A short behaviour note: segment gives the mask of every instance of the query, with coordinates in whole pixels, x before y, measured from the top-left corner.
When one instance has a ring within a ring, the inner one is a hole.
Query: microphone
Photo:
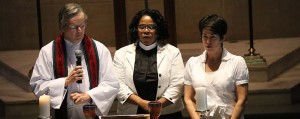
[[[75,50],[75,55],[77,60],[76,61],[76,66],[80,66],[81,65],[81,61],[82,51],[80,50]],[[82,80],[78,80],[75,82],[79,83],[82,83]]]

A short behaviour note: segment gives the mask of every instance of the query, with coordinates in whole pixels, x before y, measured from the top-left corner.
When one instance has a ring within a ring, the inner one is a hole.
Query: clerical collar
[[[147,51],[148,51],[156,47],[157,46],[157,42],[155,42],[152,44],[147,46],[140,42],[139,41],[139,46],[143,49]]]
[[[78,43],[73,43],[70,41],[66,39],[64,39],[67,45],[70,46],[79,46],[80,45],[82,41],[81,41]]]

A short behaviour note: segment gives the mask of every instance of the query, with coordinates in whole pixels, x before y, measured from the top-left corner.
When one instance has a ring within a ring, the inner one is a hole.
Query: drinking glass
[[[160,102],[156,101],[150,101],[148,104],[150,116],[151,119],[158,119],[159,115],[160,116],[162,108],[162,104]]]
[[[83,106],[83,111],[86,118],[87,119],[95,119],[97,115],[96,116],[95,110],[96,112],[96,105],[92,104],[87,104]]]

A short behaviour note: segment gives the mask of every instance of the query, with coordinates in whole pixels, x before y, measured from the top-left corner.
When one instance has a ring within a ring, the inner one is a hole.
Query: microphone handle
[[[80,66],[81,64],[81,57],[75,57],[77,58],[76,65],[76,66]],[[81,82],[82,84],[82,80],[77,80],[76,82],[80,84]]]
[[[82,80],[77,80],[76,83],[81,84],[82,82]]]
[[[81,61],[76,60],[78,61],[76,61],[76,66],[80,66],[81,65]]]

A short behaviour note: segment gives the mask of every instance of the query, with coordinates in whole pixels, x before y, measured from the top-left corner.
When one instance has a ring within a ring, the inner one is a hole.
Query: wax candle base
[[[39,116],[38,117],[37,119],[51,119],[51,116],[47,117]]]
[[[42,95],[39,97],[39,117],[41,117],[41,119],[48,119],[48,115],[50,118],[50,96],[48,95],[44,95],[46,94]]]

